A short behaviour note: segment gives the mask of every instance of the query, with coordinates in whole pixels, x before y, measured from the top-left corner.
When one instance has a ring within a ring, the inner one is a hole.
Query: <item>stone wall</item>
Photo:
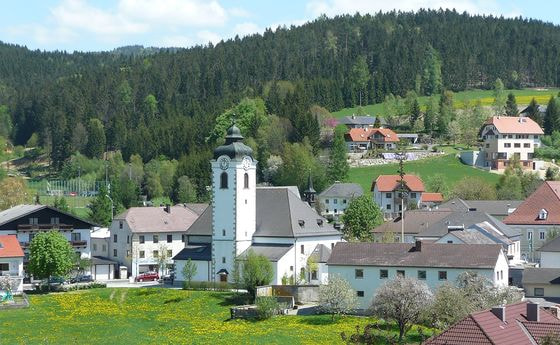
[[[317,303],[319,300],[319,285],[270,285],[266,286],[262,286],[257,288],[256,296],[293,296],[296,304],[302,304]]]

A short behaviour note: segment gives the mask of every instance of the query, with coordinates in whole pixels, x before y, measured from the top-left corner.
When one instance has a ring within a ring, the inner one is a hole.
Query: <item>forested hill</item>
[[[7,105],[13,121],[9,136],[17,144],[23,144],[36,132],[42,145],[51,146],[54,163],[64,161],[75,149],[75,137],[88,136],[84,129],[92,118],[99,118],[103,124],[109,149],[122,149],[124,154],[139,153],[146,161],[162,153],[172,158],[198,150],[212,129],[215,117],[245,96],[260,96],[264,98],[269,112],[288,118],[296,128],[307,107],[292,107],[293,104],[318,104],[332,111],[357,104],[361,93],[364,104],[383,100],[388,93],[403,95],[410,89],[423,94],[435,93],[441,86],[455,91],[472,87],[489,88],[498,76],[509,87],[536,86],[559,86],[560,27],[538,21],[474,16],[448,11],[421,11],[417,13],[396,13],[321,18],[300,27],[282,28],[241,39],[237,38],[213,46],[174,50],[152,51],[148,54],[82,53],[42,52],[5,44],[0,44],[0,104]]]

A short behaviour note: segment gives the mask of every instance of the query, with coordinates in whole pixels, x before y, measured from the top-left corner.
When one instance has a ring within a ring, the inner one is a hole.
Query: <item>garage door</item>
[[[95,268],[95,275],[94,279],[97,280],[107,280],[111,279],[110,274],[110,265],[96,265]]]

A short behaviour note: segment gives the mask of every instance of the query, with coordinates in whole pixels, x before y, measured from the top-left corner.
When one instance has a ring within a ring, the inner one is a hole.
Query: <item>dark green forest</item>
[[[491,88],[497,77],[502,79],[506,87],[559,86],[560,27],[534,20],[474,16],[441,10],[369,15],[338,16],[332,19],[321,17],[300,27],[269,29],[265,33],[187,49],[147,50],[140,54],[130,53],[130,49],[98,53],[77,53],[32,51],[18,45],[0,44],[0,105],[6,105],[11,119],[9,138],[15,145],[25,145],[34,133],[39,145],[48,147],[54,168],[61,170],[65,162],[75,151],[86,152],[89,133],[104,132],[107,150],[121,150],[126,161],[133,154],[139,154],[145,162],[161,155],[171,158],[208,151],[216,144],[211,136],[216,117],[246,98],[264,98],[267,113],[290,121],[289,142],[300,142],[305,137],[314,138],[317,129],[309,109],[314,103],[332,111],[351,106],[382,101],[389,94],[404,96],[407,91],[414,90],[419,94],[435,94],[444,89],[456,91],[472,88]]]

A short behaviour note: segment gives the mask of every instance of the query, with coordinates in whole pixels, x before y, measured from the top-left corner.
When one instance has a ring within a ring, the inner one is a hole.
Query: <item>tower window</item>
[[[221,176],[220,177],[220,188],[223,189],[227,189],[228,187],[228,176],[226,172],[222,172]]]
[[[244,189],[248,189],[249,187],[249,177],[248,173],[245,173],[244,176]]]

